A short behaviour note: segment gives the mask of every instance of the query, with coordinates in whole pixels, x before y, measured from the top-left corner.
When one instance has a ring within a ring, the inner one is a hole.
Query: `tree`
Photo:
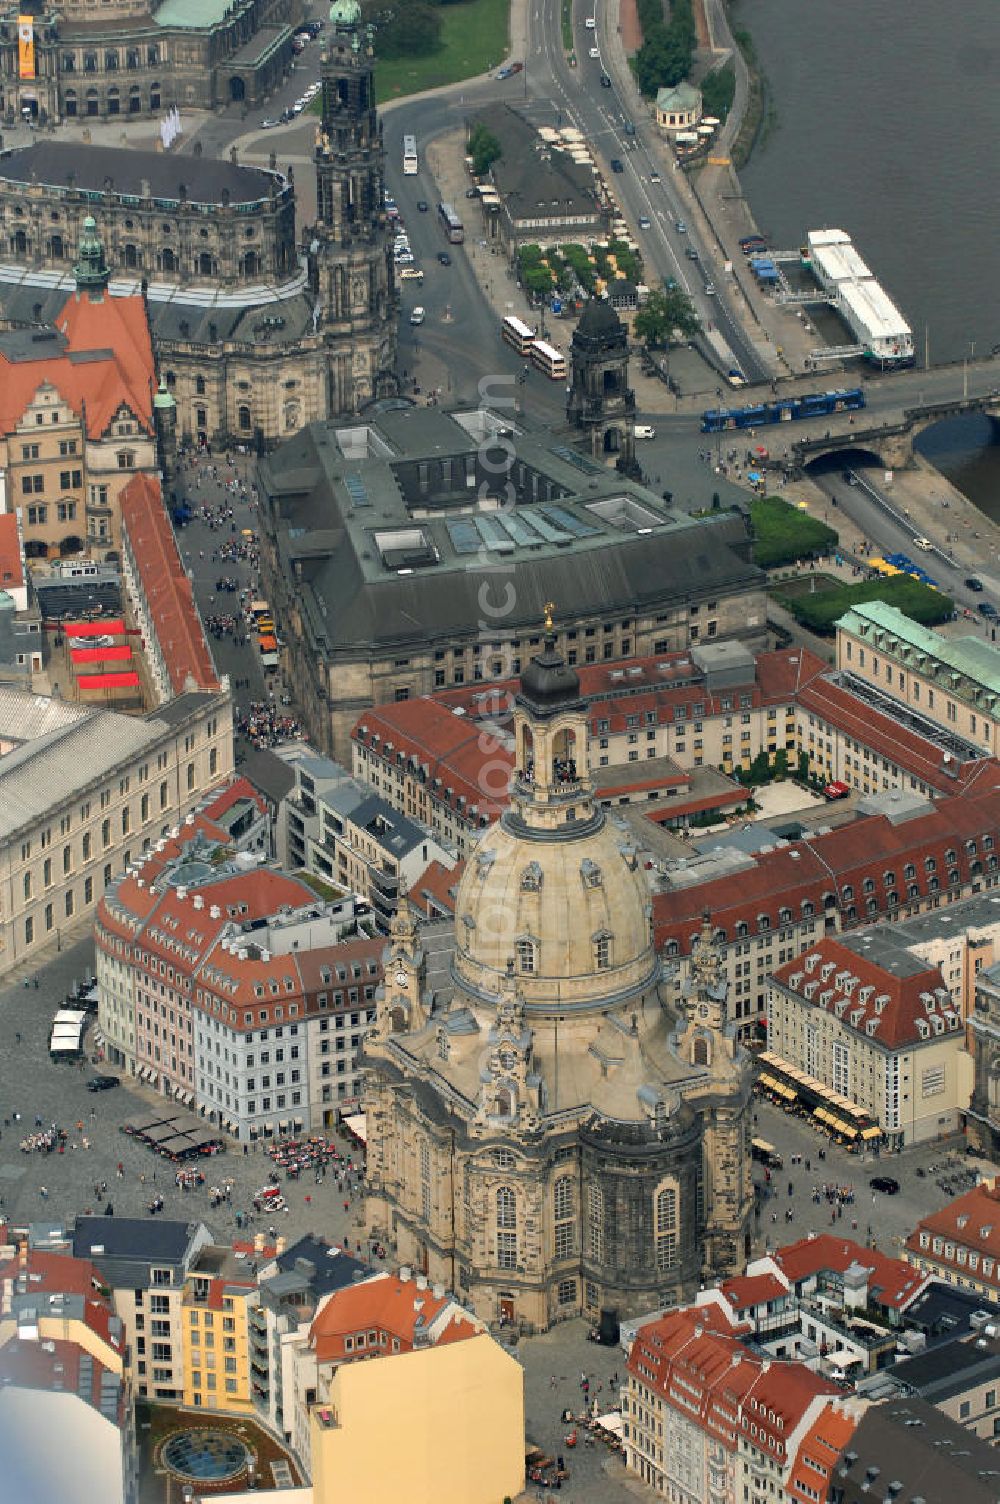
[[[420,0],[396,0],[392,6],[367,6],[366,19],[375,25],[375,57],[384,59],[411,56],[426,56],[436,51],[441,45],[441,17],[436,9]]]
[[[502,156],[502,146],[500,140],[481,122],[476,122],[473,127],[469,136],[468,149],[473,161],[473,172],[478,177],[485,175],[494,161]]]
[[[667,290],[651,290],[643,307],[635,317],[635,333],[649,346],[667,345],[676,331],[685,339],[690,339],[700,332],[701,325],[690,298],[681,288]]]

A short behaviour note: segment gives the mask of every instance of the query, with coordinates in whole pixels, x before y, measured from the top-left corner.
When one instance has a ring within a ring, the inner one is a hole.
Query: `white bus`
[[[414,135],[404,135],[403,140],[402,166],[404,175],[414,175],[418,173],[419,167],[416,138]]]
[[[507,316],[502,320],[501,331],[502,339],[512,347],[520,356],[525,357],[529,355],[535,340],[535,332],[521,320],[514,316]]]
[[[566,381],[567,376],[567,364],[566,357],[559,351],[547,343],[536,339],[531,347],[530,357],[533,364],[552,380]]]

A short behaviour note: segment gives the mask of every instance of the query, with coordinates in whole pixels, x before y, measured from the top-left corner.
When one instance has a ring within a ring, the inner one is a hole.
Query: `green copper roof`
[[[156,24],[164,28],[207,30],[223,21],[232,9],[232,0],[165,0],[156,11],[154,18]]]
[[[361,22],[362,14],[361,7],[357,0],[333,0],[329,10],[329,19],[334,28],[343,30],[358,26]]]
[[[871,638],[873,631],[880,631],[913,654],[922,654],[991,693],[1000,695],[1000,649],[974,636],[946,637],[915,622],[898,609],[879,601],[855,604],[836,625],[853,635]],[[886,642],[883,651],[893,651]]]
[[[158,388],[153,398],[153,406],[154,410],[168,411],[175,408],[176,404],[175,400],[167,388],[162,378],[161,379]]]

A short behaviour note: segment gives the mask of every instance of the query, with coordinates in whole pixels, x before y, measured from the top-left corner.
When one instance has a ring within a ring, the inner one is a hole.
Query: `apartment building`
[[[283,839],[289,867],[310,873],[340,890],[358,895],[369,907],[378,930],[387,933],[401,893],[406,892],[433,861],[453,867],[457,858],[453,849],[444,847],[427,827],[403,813],[332,760],[316,756],[300,758],[294,765],[295,785],[283,803],[279,818],[284,825]]]
[[[524,1481],[524,1422],[523,1371],[515,1359],[489,1335],[484,1325],[424,1278],[404,1268],[397,1276],[383,1273],[326,1296],[312,1321],[307,1347],[295,1349],[293,1444],[312,1479],[315,1504],[332,1504],[340,1498],[406,1499],[418,1504],[492,1504],[521,1492]],[[392,1417],[392,1445],[386,1446],[386,1416]],[[285,1395],[286,1422],[291,1408]]]
[[[975,774],[953,794],[934,800],[897,790],[859,801],[854,821],[792,842],[777,837],[770,847],[749,852],[720,837],[693,848],[692,855],[661,863],[661,891],[653,893],[653,915],[657,944],[675,964],[672,981],[678,996],[688,976],[691,952],[705,911],[711,912],[722,953],[734,1017],[745,1034],[765,1015],[769,974],[826,936],[886,920],[900,922],[994,889],[1000,869],[1000,799],[992,783],[997,765],[991,760],[980,763]]]
[[[908,1397],[897,1402],[870,1405],[842,1449],[831,1478],[827,1497],[831,1504],[872,1504],[876,1500],[892,1499],[893,1504],[935,1504],[939,1501],[960,1500],[962,1504],[997,1504],[996,1451],[922,1398]]]
[[[111,1291],[114,1308],[122,1323],[138,1397],[181,1402],[185,1391],[184,1299],[186,1279],[201,1250],[210,1246],[213,1239],[204,1223],[103,1216],[78,1218],[72,1233],[72,1258],[92,1262]]]
[[[250,1379],[249,1312],[256,1306],[256,1282],[248,1277],[245,1248],[211,1245],[200,1249],[186,1272],[180,1304],[184,1386],[183,1403],[186,1407],[219,1411],[228,1414],[250,1414],[253,1409]]]
[[[127,617],[141,634],[148,703],[161,704],[191,687],[218,687],[218,682],[188,573],[180,558],[175,536],[163,502],[160,479],[141,473],[133,477],[123,489],[119,499],[122,574],[127,602]]]
[[[278,1133],[331,1125],[340,1110],[356,1105],[360,1088],[357,1061],[363,1036],[375,1013],[375,996],[382,977],[382,945],[350,896],[328,903],[309,884],[249,861],[221,835],[209,812],[110,888],[100,906],[95,931],[100,1020],[111,1058],[126,1071],[197,1110],[243,1143]]]
[[[976,636],[946,637],[911,620],[897,609],[875,600],[852,607],[837,624],[837,667],[884,700],[901,703],[924,723],[941,729],[989,757],[1000,749],[1000,650]]]
[[[291,1399],[294,1389],[292,1373],[293,1349],[308,1345],[310,1325],[321,1302],[328,1296],[370,1275],[370,1268],[325,1239],[309,1234],[286,1248],[281,1238],[274,1247],[267,1246],[263,1233],[254,1240],[254,1257],[259,1263],[257,1298],[250,1314],[250,1361],[252,1402],[264,1423],[290,1443],[292,1411],[286,1424],[284,1405],[286,1391]]]
[[[90,919],[106,887],[192,811],[209,791],[231,776],[233,765],[231,702],[227,690],[186,692],[148,715],[134,717],[34,695],[25,690],[0,685],[0,974],[27,963],[45,948],[76,934]]]
[[[87,1504],[98,1497],[107,1504],[137,1504],[138,1490],[136,1434],[130,1367],[123,1326],[95,1266],[90,1261],[30,1246],[26,1236],[0,1250],[0,1445],[6,1490],[22,1498],[58,1499],[67,1504]]]
[[[769,1053],[857,1105],[879,1124],[890,1147],[901,1147],[958,1131],[972,1092],[973,1060],[965,1046],[964,1022],[939,970],[889,944],[880,956],[879,929],[870,930],[864,956],[829,936],[773,972],[766,1008]]]
[[[891,1376],[898,1394],[919,1396],[975,1436],[996,1446],[1000,1438],[1000,1341],[994,1312],[982,1311],[982,1325],[970,1335],[943,1344],[929,1351],[898,1362],[892,1370]]]
[[[621,1399],[626,1467],[659,1494],[677,1504],[774,1504],[807,1468],[799,1450],[828,1411],[856,1421],[863,1408],[859,1401],[843,1399],[835,1384],[811,1372],[803,1363],[760,1356],[735,1334],[724,1316],[710,1307],[675,1310],[641,1327],[631,1350]]]
[[[42,669],[43,647],[41,614],[32,589],[26,563],[20,518],[16,513],[4,512],[0,501],[0,681],[24,686],[32,683],[32,675]],[[4,481],[0,475],[0,498],[3,491]]]
[[[6,472],[6,509],[20,512],[27,558],[57,557],[85,549],[97,558],[117,556],[120,549],[120,496],[135,472],[155,473],[158,466],[152,400],[156,385],[154,359],[144,297],[107,297],[105,274],[103,283],[85,284],[67,300],[58,317],[58,328],[14,328],[0,334],[0,468]]]
[[[996,1182],[983,1182],[965,1194],[954,1199],[939,1211],[922,1218],[906,1241],[906,1256],[915,1267],[946,1282],[975,1293],[996,1304],[1000,1303],[1000,1190]]]

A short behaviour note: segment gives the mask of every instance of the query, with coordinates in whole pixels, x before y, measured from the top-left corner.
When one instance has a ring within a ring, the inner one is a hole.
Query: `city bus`
[[[514,316],[507,316],[502,320],[501,331],[502,339],[507,343],[522,357],[529,356],[535,340],[535,332],[521,320]]]
[[[567,364],[566,357],[551,345],[536,339],[531,347],[530,356],[532,363],[550,379],[555,380],[565,381],[567,377]]]
[[[402,166],[404,175],[414,175],[418,173],[419,167],[416,136],[408,134],[403,136]]]
[[[464,238],[464,228],[461,221],[450,204],[440,202],[438,208],[438,214],[448,240],[455,244],[463,242]]]

